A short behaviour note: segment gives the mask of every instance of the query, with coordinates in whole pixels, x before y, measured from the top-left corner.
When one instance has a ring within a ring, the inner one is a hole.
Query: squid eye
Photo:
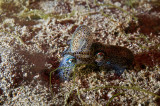
[[[104,57],[104,53],[102,52],[98,52],[96,55],[98,59],[103,59]]]
[[[70,65],[71,64],[76,62],[76,59],[72,58],[74,59],[70,59],[67,61]]]

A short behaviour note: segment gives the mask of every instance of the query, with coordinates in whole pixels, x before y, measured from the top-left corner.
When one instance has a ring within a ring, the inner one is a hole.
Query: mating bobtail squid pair
[[[107,69],[105,70],[111,69],[115,70],[115,71],[117,75],[121,75],[124,71],[124,70],[129,68],[131,67],[133,63],[134,57],[133,53],[128,49],[123,47],[110,45],[105,45],[98,42],[94,42],[93,39],[93,35],[91,31],[87,26],[83,25],[81,26],[79,26],[75,31],[72,36],[72,38],[69,44],[69,48],[66,49],[63,53],[63,58],[60,64],[58,72],[59,77],[63,80],[69,80],[72,73],[73,73],[73,69],[76,64],[86,64],[95,63],[93,64],[100,68]]]

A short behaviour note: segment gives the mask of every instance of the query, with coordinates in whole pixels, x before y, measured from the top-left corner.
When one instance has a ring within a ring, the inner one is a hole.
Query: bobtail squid
[[[69,48],[66,49],[63,53],[63,58],[60,64],[58,72],[59,77],[64,81],[65,80],[69,80],[73,71],[73,69],[76,64],[80,64],[83,63],[85,64],[92,63],[97,67],[101,69],[107,70],[106,71],[110,69],[115,70],[115,71],[117,75],[121,75],[124,71],[126,69],[128,69],[133,66],[132,65],[134,60],[134,56],[132,52],[128,49],[124,47],[111,45],[105,45],[98,42],[94,42],[93,39],[93,35],[91,31],[87,26],[84,25],[80,26],[75,30],[75,31],[72,36],[72,38],[69,44]]]

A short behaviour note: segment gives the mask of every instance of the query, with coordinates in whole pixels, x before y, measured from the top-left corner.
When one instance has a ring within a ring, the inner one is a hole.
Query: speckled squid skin
[[[90,57],[91,57],[90,53],[90,49],[93,42],[93,35],[91,31],[87,26],[83,25],[82,25],[78,27],[74,33],[71,40],[70,44],[70,48],[69,50],[70,54],[74,55],[77,59],[77,64],[82,63],[88,63],[86,62],[90,61]]]
[[[79,27],[78,27],[74,33],[72,37],[71,44],[70,43],[71,52],[88,52],[89,51],[93,41],[93,37],[91,31],[87,26],[83,25]]]
[[[134,60],[134,56],[132,52],[128,49],[124,47],[111,45],[105,45],[98,42],[92,44],[91,50],[93,54],[93,58],[98,66],[101,68],[106,69],[104,70],[114,69],[117,75],[120,75],[125,71],[123,70],[127,69],[131,68]]]
[[[58,73],[61,79],[64,80],[69,80],[72,73],[73,69],[76,64],[82,64],[80,63],[89,64],[94,63],[97,67],[102,68],[103,68],[106,70],[110,69],[114,69],[115,70],[117,75],[121,75],[124,71],[124,70],[129,68],[131,67],[133,63],[134,57],[133,53],[128,49],[123,47],[110,45],[104,45],[98,42],[93,42],[93,36],[90,30],[87,26],[83,25],[81,26],[79,26],[74,33],[70,42],[70,47],[62,53],[64,54],[64,55],[59,67],[66,67],[68,68],[63,68],[58,70]]]
[[[59,75],[62,80],[69,80],[70,78],[71,73],[72,75],[72,69],[75,67],[72,67],[76,64],[84,63],[88,63],[90,61],[91,63],[91,60],[90,49],[93,42],[93,37],[91,31],[87,26],[83,25],[82,25],[78,27],[73,34],[72,38],[70,42],[70,47],[66,50],[63,52],[64,56],[61,62],[60,61],[60,66],[58,67],[69,67],[64,69],[59,69],[58,72],[59,70]]]

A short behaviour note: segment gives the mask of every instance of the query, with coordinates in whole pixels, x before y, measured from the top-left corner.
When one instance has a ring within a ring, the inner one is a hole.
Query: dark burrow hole
[[[140,65],[141,70],[142,69],[146,69],[146,67],[143,63],[142,65]]]
[[[140,53],[135,55],[135,62],[134,66],[137,67],[139,68],[137,69],[146,69],[146,67],[152,68],[156,65],[160,65],[160,52],[157,50],[151,50],[151,51]]]
[[[0,95],[4,94],[3,93],[3,91],[0,87]]]

